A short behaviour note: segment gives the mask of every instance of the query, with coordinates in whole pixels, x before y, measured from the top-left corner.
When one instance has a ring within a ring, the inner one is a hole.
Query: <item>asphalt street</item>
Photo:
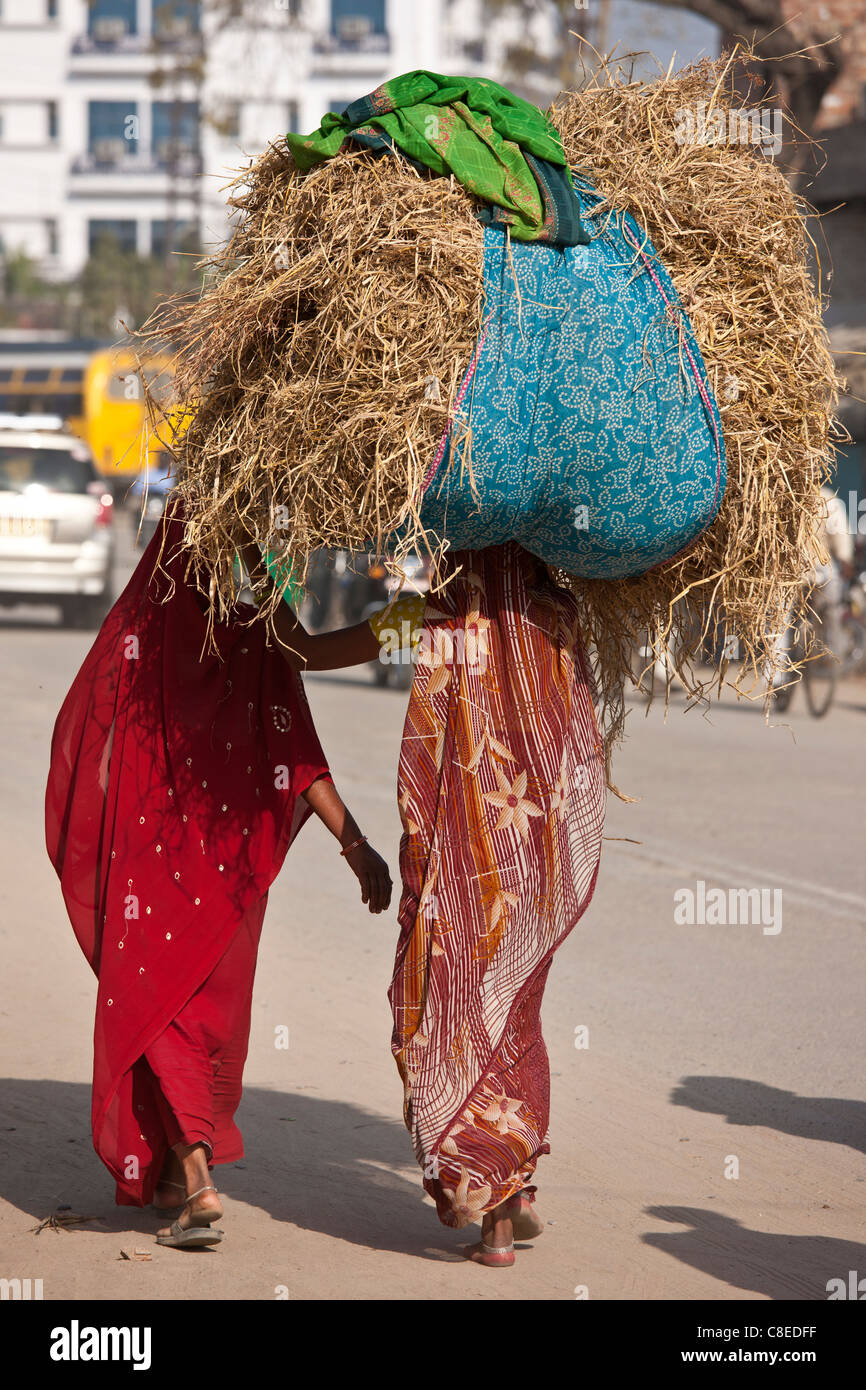
[[[52,722],[91,639],[59,628],[50,610],[0,614],[2,700],[0,938],[3,965],[0,1133],[0,1276],[43,1278],[45,1298],[231,1298],[416,1299],[825,1299],[828,1280],[866,1273],[864,1206],[863,983],[866,964],[866,681],[846,681],[827,719],[811,720],[799,693],[785,717],[768,726],[759,707],[726,700],[711,710],[631,706],[628,739],[615,764],[616,783],[637,802],[610,800],[600,880],[592,906],[555,959],[542,1012],[552,1071],[551,1151],[536,1175],[545,1233],[506,1273],[468,1265],[458,1250],[468,1235],[441,1228],[423,1191],[400,1115],[402,1091],[390,1053],[389,983],[397,934],[396,915],[367,916],[350,873],[319,824],[306,826],[271,894],[260,956],[241,1122],[247,1157],[217,1172],[226,1200],[224,1244],[202,1257],[155,1247],[153,1213],[114,1208],[112,1187],[89,1143],[89,1087],[94,981],[75,943],[43,842],[42,805]],[[364,669],[307,679],[308,694],[337,785],[397,878],[396,768],[406,695],[376,688]],[[713,889],[763,891],[757,920],[718,923],[706,909]],[[31,1229],[62,1203],[96,1220],[67,1233]],[[121,1251],[151,1249],[150,1261],[124,1260]],[[289,1027],[290,1048],[275,1048],[275,1029]]]

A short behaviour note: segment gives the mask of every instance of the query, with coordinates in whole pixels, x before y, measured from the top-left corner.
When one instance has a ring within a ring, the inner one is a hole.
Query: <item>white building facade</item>
[[[391,75],[420,66],[447,71],[453,57],[464,71],[482,71],[483,44],[452,36],[481,14],[474,0],[447,6],[439,0],[236,0],[90,0],[0,0],[0,254],[23,249],[49,278],[65,278],[78,272],[104,233],[142,255],[163,253],[167,238],[176,246],[194,228],[206,245],[223,239],[228,229],[223,189],[232,174],[288,130],[314,130],[326,110],[341,108]]]
[[[23,250],[47,277],[64,279],[77,273],[106,233],[143,256],[184,247],[187,233],[206,247],[223,241],[229,229],[224,188],[232,175],[288,130],[313,131],[326,111],[340,109],[387,78],[414,68],[500,77],[505,42],[514,35],[514,20],[490,27],[480,0],[0,0],[0,256]],[[631,3],[638,29],[652,12],[671,17],[673,12]],[[628,0],[612,0],[610,30],[617,29],[617,5]],[[688,34],[684,59],[701,47]],[[652,44],[667,55],[669,34]],[[641,47],[641,32],[627,37],[633,47]]]

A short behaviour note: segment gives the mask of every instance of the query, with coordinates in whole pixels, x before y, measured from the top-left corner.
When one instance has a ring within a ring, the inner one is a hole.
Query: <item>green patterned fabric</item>
[[[281,586],[288,581],[283,597],[290,607],[296,609],[304,599],[305,590],[300,580],[296,566],[291,560],[281,561],[270,551],[265,551],[263,557],[267,570],[277,585]]]
[[[269,574],[276,584],[281,586],[288,580],[287,586],[282,596],[285,602],[292,608],[296,610],[302,602],[305,596],[305,589],[299,578],[297,568],[291,560],[280,561],[271,551],[264,551],[262,557]],[[236,562],[239,568],[243,568],[241,557],[237,555]]]
[[[337,154],[348,140],[376,149],[398,148],[413,162],[440,175],[453,174],[463,187],[489,205],[482,220],[509,225],[514,239],[565,245],[588,244],[559,136],[541,110],[492,80],[446,76],[420,69],[384,83],[367,96],[352,103],[340,114],[326,113],[318,130],[307,136],[288,133],[285,141],[302,173]]]

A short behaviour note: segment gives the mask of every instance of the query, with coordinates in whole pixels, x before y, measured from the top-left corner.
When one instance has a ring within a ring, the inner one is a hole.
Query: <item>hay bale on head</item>
[[[416,544],[423,533],[416,511],[419,490],[475,346],[482,318],[482,234],[475,201],[453,180],[423,177],[399,157],[346,152],[300,176],[286,151],[276,144],[241,179],[241,224],[200,301],[170,325],[178,345],[177,382],[181,398],[196,405],[194,422],[178,445],[189,547],[210,576],[217,606],[232,600],[234,552],[245,533],[299,563],[318,545],[383,548],[397,526]],[[806,208],[760,150],[722,138],[711,144],[680,142],[683,111],[736,109],[735,65],[729,58],[642,85],[606,69],[551,108],[570,165],[592,178],[607,202],[590,217],[590,231],[613,208],[630,212],[649,235],[689,314],[721,411],[728,465],[727,491],[718,517],[686,553],[635,579],[567,579],[578,599],[595,666],[601,727],[609,750],[623,729],[625,687],[631,681],[635,644],[647,635],[654,653],[675,649],[678,673],[693,696],[726,677],[725,668],[709,682],[692,666],[703,632],[720,616],[742,659],[733,681],[742,692],[765,687],[766,634],[780,629],[818,551],[837,382],[807,264]],[[164,318],[147,331],[165,333]]]
[[[195,305],[169,307],[149,332],[174,338],[176,393],[195,406],[194,418],[176,449],[191,552],[214,580],[217,603],[234,599],[233,561],[238,544],[250,532],[274,553],[301,565],[317,546],[383,549],[389,535],[404,519],[443,431],[464,365],[474,350],[483,304],[481,270],[483,233],[472,200],[454,180],[427,181],[400,155],[384,159],[366,151],[344,153],[300,177],[286,148],[274,145],[235,184],[242,221],[232,241],[212,263],[215,278]]]

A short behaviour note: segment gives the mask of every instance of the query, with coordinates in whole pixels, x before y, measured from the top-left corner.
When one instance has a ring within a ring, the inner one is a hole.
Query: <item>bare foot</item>
[[[219,1197],[211,1182],[207,1161],[207,1153],[203,1144],[190,1146],[177,1146],[174,1152],[182,1173],[184,1187],[182,1192],[174,1186],[166,1189],[176,1196],[185,1196],[186,1200],[178,1220],[178,1225],[184,1230],[194,1227],[207,1227],[222,1217],[223,1211]],[[159,1231],[158,1236],[171,1236],[171,1227]]]
[[[511,1197],[506,1204],[513,1226],[514,1239],[518,1241],[530,1241],[538,1238],[545,1231],[544,1223],[538,1215],[530,1198],[522,1193],[518,1192]]]
[[[211,1188],[201,1192],[186,1202],[180,1215],[177,1219],[177,1224],[184,1230],[194,1227],[209,1226],[222,1217],[223,1211],[216,1189]],[[158,1235],[167,1237],[172,1234],[171,1227],[167,1227],[158,1231]]]
[[[506,1267],[514,1264],[515,1258],[513,1247],[513,1229],[507,1202],[501,1204],[490,1212],[485,1213],[482,1223],[482,1240],[463,1248],[464,1257],[472,1261],[490,1267]]]
[[[169,1148],[154,1192],[153,1205],[159,1211],[178,1211],[183,1205],[187,1194],[187,1190],[182,1163],[173,1150]]]

